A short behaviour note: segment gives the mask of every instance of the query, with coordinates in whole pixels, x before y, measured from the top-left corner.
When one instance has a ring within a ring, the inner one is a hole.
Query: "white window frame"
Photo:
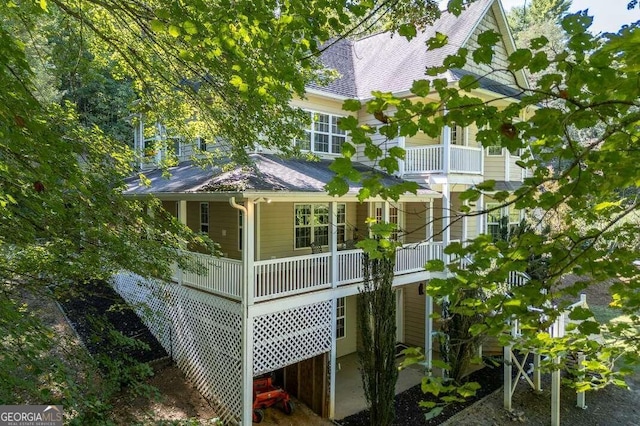
[[[504,155],[504,148],[500,146],[496,145],[492,146],[488,146],[486,149],[486,155],[492,157],[500,157]],[[498,148],[500,149],[500,153],[498,154],[499,153],[492,152],[492,148]]]
[[[346,297],[340,297],[336,299],[336,340],[344,339],[346,336]]]
[[[458,125],[452,124],[450,127],[450,144],[458,146],[467,146],[466,133],[466,128]]]
[[[327,230],[330,234],[332,224],[330,214],[327,220],[327,224],[315,224],[316,209],[323,208],[327,208],[327,212],[329,213],[329,203],[294,203],[294,250],[308,249],[311,246],[298,246],[297,229],[304,228],[310,228],[310,244],[315,243],[315,228],[327,227]],[[337,244],[341,244],[346,241],[340,241],[341,238],[346,240],[346,228],[347,212],[346,203],[338,203],[337,206],[338,211],[336,217],[339,221],[343,215],[344,222],[338,222],[334,224],[338,229],[338,239]],[[298,208],[302,208],[304,206],[310,206],[310,213],[309,224],[297,224]],[[343,214],[339,212],[343,209]]]
[[[341,154],[341,147],[343,143],[347,141],[347,133],[338,127],[338,121],[344,117],[328,113],[316,111],[304,111],[309,114],[310,121],[310,125],[304,129],[307,138],[300,140],[296,140],[296,144],[304,151],[308,151],[319,154],[337,155]],[[321,137],[326,137],[327,150],[318,149],[318,143],[317,139]],[[326,121],[320,119],[326,117]]]
[[[197,138],[197,145],[199,150],[202,151],[206,151],[207,149],[207,143],[205,138],[200,136],[198,137]]]
[[[392,235],[392,240],[400,242],[404,241],[403,240],[403,236],[401,233],[404,226],[404,222],[403,207],[402,203],[389,203],[389,223],[392,223],[396,225],[396,229]],[[377,223],[382,222],[382,212],[384,208],[384,203],[378,202],[374,204],[374,216]]]
[[[200,205],[200,232],[204,234],[208,234],[209,232],[210,216],[210,207],[208,202],[201,202]],[[204,222],[203,219],[207,219]],[[206,218],[205,216],[206,213]]]

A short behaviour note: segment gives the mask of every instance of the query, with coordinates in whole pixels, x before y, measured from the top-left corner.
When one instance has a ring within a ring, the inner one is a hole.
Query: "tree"
[[[513,151],[530,145],[531,153],[523,158],[522,165],[535,171],[514,193],[498,192],[491,195],[505,205],[513,205],[518,209],[541,212],[535,225],[543,225],[548,215],[557,214],[563,224],[554,232],[544,236],[531,228],[506,241],[494,241],[486,236],[480,236],[467,245],[453,244],[445,251],[455,257],[470,257],[474,261],[465,269],[456,269],[456,276],[445,280],[432,280],[426,291],[436,298],[454,297],[461,289],[476,289],[487,295],[482,304],[473,298],[463,299],[449,309],[461,315],[478,315],[483,319],[468,330],[473,334],[499,336],[508,330],[508,320],[516,315],[522,325],[524,346],[535,347],[552,359],[569,351],[584,352],[590,360],[587,367],[598,374],[577,384],[581,389],[596,388],[610,383],[621,384],[625,369],[613,370],[614,361],[621,359],[638,364],[640,345],[637,332],[640,326],[640,270],[631,264],[637,257],[637,237],[640,233],[638,187],[640,100],[638,38],[639,28],[634,25],[622,28],[617,34],[594,36],[587,31],[592,19],[582,12],[564,17],[561,22],[567,41],[566,48],[558,53],[540,50],[550,42],[544,35],[533,39],[527,47],[516,50],[509,58],[508,71],[523,70],[533,73],[550,67],[553,72],[542,76],[531,90],[521,86],[521,99],[501,109],[469,92],[480,86],[475,76],[463,77],[456,86],[435,77],[447,67],[437,67],[427,71],[434,78],[413,83],[415,102],[408,98],[399,99],[390,94],[376,93],[366,106],[368,110],[386,114],[391,105],[397,110],[378,131],[391,139],[397,135],[410,136],[418,131],[437,132],[445,125],[475,125],[479,128],[478,139],[484,147],[498,145]],[[602,324],[593,319],[591,312],[581,309],[574,311],[571,318],[582,320],[575,333],[560,339],[540,338],[539,330],[554,319],[585,286],[611,279],[612,304],[630,318],[627,323]],[[344,120],[343,125],[352,135],[351,145],[345,149],[347,159],[359,144],[375,154],[381,168],[393,173],[404,153],[376,151],[367,130],[352,120]],[[495,290],[515,271],[526,271],[531,257],[546,260],[544,274],[507,293]],[[471,56],[475,62],[491,65],[491,42],[488,36]],[[494,187],[491,181],[464,192],[461,198],[474,201]],[[339,174],[331,189],[338,191],[345,176],[351,177],[348,161],[339,161],[334,168]],[[391,195],[407,190],[365,185],[365,193]],[[589,278],[567,287],[559,285],[562,277],[568,273]],[[574,131],[602,128],[586,143],[576,139]],[[460,52],[444,62],[463,66],[467,59],[467,52]],[[597,333],[608,335],[610,344],[598,344],[588,339],[588,335]],[[343,108],[354,112],[363,107],[359,101],[346,101]],[[566,165],[555,173],[545,166],[553,159]],[[425,102],[423,97],[431,89],[437,93],[438,102]],[[530,111],[528,122],[515,120],[524,111]],[[444,265],[433,262],[428,268],[442,270]],[[530,310],[530,306],[542,308],[544,316]],[[555,185],[556,191],[546,191],[541,188]],[[552,370],[561,365],[547,365]]]
[[[507,18],[515,39],[517,40],[520,32],[536,24],[550,23],[555,24],[559,24],[560,20],[567,14],[571,6],[571,0],[532,0],[529,6],[515,6],[509,12]],[[552,33],[543,33],[546,34],[554,34]]]

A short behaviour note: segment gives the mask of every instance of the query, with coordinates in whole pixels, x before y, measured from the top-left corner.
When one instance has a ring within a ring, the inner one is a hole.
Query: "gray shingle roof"
[[[201,168],[190,162],[185,162],[178,166],[169,170],[170,178],[163,177],[162,170],[154,170],[144,174],[152,183],[148,186],[143,185],[139,177],[132,177],[127,180],[126,195],[137,195],[171,193],[217,192],[281,192],[326,193],[324,187],[335,174],[329,168],[331,160],[308,161],[299,159],[283,159],[275,155],[265,154],[251,154],[252,165],[240,166],[228,171],[217,168]],[[386,186],[403,182],[399,178],[379,172],[375,172],[382,176],[382,183]],[[434,195],[438,193],[423,186],[419,191],[420,195]],[[370,167],[356,163],[355,169],[362,172],[374,171]],[[351,183],[349,193],[354,194],[361,188],[361,184]]]
[[[410,89],[414,81],[427,78],[424,71],[429,67],[440,66],[448,55],[453,54],[466,43],[480,21],[495,0],[477,0],[469,5],[459,17],[444,11],[435,23],[419,32],[410,42],[406,38],[388,32],[372,35],[356,41],[341,40],[331,45],[322,53],[320,59],[326,67],[337,71],[340,77],[325,86],[314,84],[309,87],[334,94],[349,97],[368,98],[374,90],[393,92],[402,92]],[[519,91],[484,77],[480,81],[481,87],[507,96],[519,96]],[[448,35],[448,44],[442,48],[426,51],[426,41],[435,36],[437,32]],[[469,72],[464,70],[451,70],[442,76],[451,81],[456,81]]]

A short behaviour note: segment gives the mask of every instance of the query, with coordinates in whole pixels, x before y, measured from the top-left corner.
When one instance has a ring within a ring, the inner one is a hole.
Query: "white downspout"
[[[252,425],[253,403],[253,317],[250,312],[250,307],[253,303],[253,270],[254,252],[253,239],[254,227],[253,218],[254,208],[253,203],[250,199],[245,206],[236,203],[235,197],[231,197],[228,202],[232,207],[243,212],[243,251],[242,256],[243,264],[241,308],[242,312],[242,328],[241,332],[242,352],[242,425],[248,426]]]

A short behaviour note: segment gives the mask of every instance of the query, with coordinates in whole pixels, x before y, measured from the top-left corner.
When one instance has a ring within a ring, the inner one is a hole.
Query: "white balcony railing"
[[[200,274],[196,272],[182,271],[181,280],[182,284],[227,297],[237,300],[241,300],[242,269],[243,271],[242,261],[238,260],[223,258],[219,258],[208,255],[197,253],[191,253],[193,260],[200,263],[204,268],[204,273]],[[174,277],[179,276],[180,272],[176,271]]]
[[[254,303],[328,288],[332,287],[331,260],[331,252],[300,256],[258,261],[254,262]],[[193,260],[199,262],[204,268],[203,275],[196,272],[174,271],[174,279],[182,284],[237,300],[241,300],[242,276],[243,270],[242,261],[224,258],[220,258],[192,252]],[[427,261],[434,259],[444,260],[444,246],[440,241],[430,243],[408,244],[398,249],[395,270],[396,276],[424,271],[424,267]],[[341,286],[361,282],[363,278],[362,257],[362,249],[337,251],[336,285]]]
[[[444,145],[429,145],[427,146],[406,148],[405,161],[405,173],[429,173],[433,174],[449,172],[449,173],[482,174],[483,170],[482,161],[483,152],[482,148],[451,145],[449,148],[449,161],[448,168],[445,167],[445,152]]]

